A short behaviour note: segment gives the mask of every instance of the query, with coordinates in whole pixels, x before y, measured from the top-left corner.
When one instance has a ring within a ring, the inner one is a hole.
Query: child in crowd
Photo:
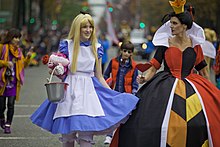
[[[129,93],[136,94],[139,85],[138,84],[136,80],[138,74],[138,70],[134,67],[136,67],[136,63],[135,62],[132,58],[132,56],[134,49],[134,45],[129,41],[125,41],[121,44],[120,49],[120,55],[112,59],[109,64],[107,68],[104,73],[104,77],[105,79],[112,78],[112,81],[110,87],[115,90],[119,92],[125,92]],[[105,139],[104,144],[110,144],[112,138],[113,132],[109,134],[108,134]]]

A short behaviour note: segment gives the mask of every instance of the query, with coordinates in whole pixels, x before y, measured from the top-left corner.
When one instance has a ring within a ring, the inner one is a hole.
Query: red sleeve
[[[196,51],[197,56],[196,60],[195,65],[197,65],[204,60],[204,57],[201,46],[199,45],[198,45],[194,47],[195,53]]]
[[[206,66],[207,65],[205,61],[202,49],[200,45],[196,45],[194,48],[195,51],[197,55],[196,56],[195,68],[199,71],[200,70]]]
[[[154,56],[155,57],[151,59],[150,63],[157,69],[159,69],[160,68],[162,63],[164,59],[164,55],[167,48],[168,47],[162,46],[156,46],[155,48],[156,52]]]
[[[158,70],[161,66],[161,64],[154,58],[153,57],[150,61],[150,65],[151,64]]]

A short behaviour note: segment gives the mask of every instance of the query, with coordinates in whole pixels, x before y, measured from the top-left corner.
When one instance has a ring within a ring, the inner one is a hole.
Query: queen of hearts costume
[[[194,23],[191,29],[186,32],[192,41],[192,47],[188,47],[183,51],[176,47],[169,46],[168,40],[171,36],[170,22],[168,21],[157,30],[153,39],[153,42],[156,47],[156,52],[154,58],[149,62],[157,69],[159,69],[163,63],[165,69],[157,73],[147,82],[142,86],[136,94],[140,99],[136,109],[132,113],[127,122],[120,127],[120,131],[114,136],[113,141],[110,147],[181,147],[216,147],[220,146],[219,131],[220,133],[220,91],[209,81],[198,74],[194,73],[194,68],[198,71],[206,66],[202,50],[200,45],[205,41],[204,33],[201,27]]]

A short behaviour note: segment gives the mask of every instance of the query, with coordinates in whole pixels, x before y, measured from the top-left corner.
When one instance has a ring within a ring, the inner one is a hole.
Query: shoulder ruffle
[[[67,58],[68,56],[68,41],[66,40],[61,40],[59,44],[59,52],[65,54]]]
[[[102,56],[103,56],[104,52],[103,46],[101,44],[97,43],[97,52],[99,60]]]

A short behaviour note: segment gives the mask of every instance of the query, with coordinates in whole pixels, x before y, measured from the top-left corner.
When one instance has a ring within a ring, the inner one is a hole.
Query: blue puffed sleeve
[[[98,58],[99,59],[103,56],[104,52],[104,50],[102,46],[99,46],[97,50]]]
[[[59,50],[57,50],[61,53],[65,54],[68,59],[69,52],[68,54],[68,41],[66,40],[61,40],[59,44]]]

